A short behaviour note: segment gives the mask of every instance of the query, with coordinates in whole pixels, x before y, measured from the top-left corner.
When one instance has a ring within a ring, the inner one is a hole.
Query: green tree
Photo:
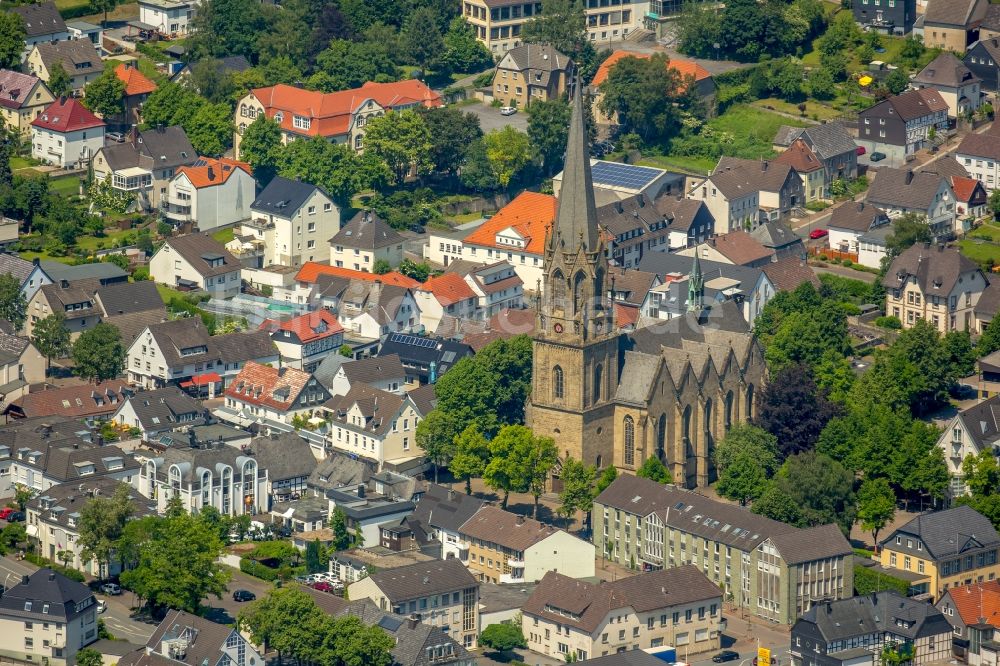
[[[502,624],[492,624],[486,627],[481,633],[479,639],[480,644],[501,653],[505,653],[517,648],[526,648],[527,644],[525,638],[519,625],[500,623]]]
[[[68,95],[72,92],[72,82],[70,77],[60,60],[52,65],[49,74],[48,86],[50,90],[55,97],[60,97]],[[103,77],[100,77],[88,86],[88,97],[90,94],[90,87],[97,83]],[[88,102],[87,107],[91,108]]]
[[[885,88],[893,95],[898,95],[907,89],[910,82],[905,69],[897,69],[889,74],[884,81]]]
[[[980,358],[996,351],[1000,349],[1000,317],[994,317],[986,327],[977,343],[976,354]],[[1000,190],[995,191],[1000,193]]]
[[[720,472],[716,489],[720,496],[737,501],[742,505],[752,502],[761,496],[767,488],[768,478],[763,463],[747,451],[740,451],[733,458],[728,466]]]
[[[595,491],[595,497],[601,493],[614,482],[618,475],[617,470],[614,466],[609,466],[603,471],[598,479]]]
[[[46,358],[48,370],[53,358],[62,358],[69,354],[71,349],[71,340],[70,333],[66,325],[65,315],[61,311],[57,311],[41,319],[35,323],[32,333],[32,342],[38,350]]]
[[[25,297],[21,289],[20,281],[15,278],[9,272],[0,276],[0,318],[4,319],[11,323],[15,331],[20,330],[26,321],[27,315],[27,305]]]
[[[657,456],[652,455],[647,458],[636,472],[636,476],[652,480],[658,483],[665,484],[673,484],[673,479],[670,471]]]
[[[586,42],[586,21],[583,0],[543,0],[541,12],[522,26],[521,40],[526,43],[549,44],[559,51],[575,59]]]
[[[463,163],[469,146],[483,136],[478,117],[472,113],[464,112],[458,107],[419,107],[417,111],[423,119],[430,135],[431,147],[428,154],[433,170],[439,173],[456,173]],[[460,17],[460,23],[469,27]]]
[[[894,518],[896,507],[896,495],[886,478],[874,478],[865,480],[860,487],[857,494],[857,518],[863,529],[872,533],[874,544],[878,544],[878,533]]]
[[[199,110],[207,101],[192,90],[173,82],[165,82],[158,85],[157,89],[151,93],[143,104],[142,113],[144,124],[151,127],[161,126],[181,126],[187,128],[191,120]]]
[[[255,58],[257,53],[256,42],[259,35],[267,30],[260,3],[249,0],[208,0],[200,4],[193,21],[194,27],[190,48],[196,57],[242,55],[248,58]]]
[[[468,73],[483,71],[493,66],[493,58],[488,48],[476,39],[475,30],[462,16],[456,16],[452,20],[446,33],[443,38],[444,51],[442,57],[442,66],[453,72]]]
[[[608,116],[615,116],[623,131],[637,134],[646,142],[663,139],[675,133],[680,125],[680,111],[688,106],[683,90],[693,91],[695,87],[693,77],[682,79],[677,70],[669,66],[669,57],[663,54],[656,54],[649,58],[625,57],[614,64],[600,88],[602,98],[599,104],[601,111]]]
[[[779,489],[791,497],[801,510],[804,523],[811,526],[833,523],[837,523],[845,534],[849,533],[855,514],[855,501],[853,487],[853,475],[839,463],[825,455],[811,451],[790,456],[775,476],[775,482]]]
[[[753,458],[759,461],[767,476],[773,474],[778,465],[778,440],[774,435],[755,425],[745,423],[741,424],[733,424],[724,437],[715,448],[714,459],[717,470],[721,473],[731,465],[743,454],[748,454]]]
[[[373,264],[372,268],[372,272],[377,275],[383,275],[390,272],[392,268],[391,264],[385,259],[380,258],[376,260]]]
[[[106,118],[110,117],[121,116],[124,112],[125,83],[116,75],[114,67],[106,67],[99,77],[86,86],[86,96],[83,101],[84,105],[92,111]]]
[[[465,479],[466,493],[471,495],[471,478],[482,476],[490,459],[489,443],[483,435],[475,423],[471,423],[455,438],[455,453],[449,464],[450,471],[456,478]]]
[[[578,511],[582,511],[586,514],[585,527],[589,531],[591,521],[590,517],[595,496],[595,488],[596,468],[573,458],[567,458],[562,465],[560,476],[563,486],[560,495],[560,505],[558,511],[561,516],[571,519]]]
[[[77,666],[102,666],[103,662],[103,655],[97,650],[89,647],[80,649],[75,655],[75,659]]]
[[[496,491],[504,493],[501,505],[505,510],[511,492],[529,492],[532,480],[539,471],[531,469],[530,465],[536,460],[536,450],[540,448],[537,439],[529,428],[519,425],[508,425],[503,427],[489,443],[489,451],[491,458],[486,465],[482,477],[487,486]],[[547,474],[552,465],[540,473]]]
[[[391,112],[368,121],[365,137],[365,151],[385,163],[393,175],[393,183],[401,186],[410,170],[415,168],[418,174],[427,174],[433,165],[429,158],[432,147],[430,132],[421,115],[411,109],[398,112]]]
[[[221,156],[231,146],[233,133],[232,111],[227,103],[207,104],[202,104],[184,127],[192,146],[202,155],[213,156]]]
[[[472,142],[464,153],[459,176],[462,184],[468,189],[479,192],[493,192],[501,188],[487,156],[485,137]]]
[[[553,174],[560,168],[565,153],[570,119],[570,105],[563,99],[533,101],[528,108],[529,119],[527,133],[536,155],[548,174]]]
[[[307,544],[304,556],[306,568],[308,573],[318,573],[326,570],[326,564],[322,560],[322,546],[317,538]]]
[[[546,437],[534,437],[526,468],[528,475],[528,491],[532,496],[534,500],[532,512],[532,517],[537,519],[540,496],[544,492],[547,480],[551,472],[559,461],[558,450],[552,438]],[[509,428],[518,426],[506,426]]]
[[[117,486],[113,495],[109,497],[96,495],[87,500],[80,511],[78,544],[81,549],[81,556],[84,561],[94,560],[98,563],[102,578],[109,574],[111,565],[126,525],[135,514],[136,509],[131,497],[130,487],[124,482]]]
[[[931,236],[929,227],[926,217],[917,213],[905,213],[892,221],[892,233],[886,238],[887,248],[890,257],[898,256],[906,249],[917,243],[927,243],[931,241]]]
[[[776,437],[782,457],[811,449],[829,420],[837,414],[837,407],[826,399],[820,392],[809,368],[803,364],[787,365],[774,373],[762,392],[757,402],[758,412],[754,422]]]
[[[25,40],[26,30],[23,19],[17,13],[6,11],[8,12],[0,12],[0,67],[7,69],[13,69],[20,65],[22,52],[25,46]]]
[[[14,490],[14,497],[15,503],[18,507],[19,511],[24,512],[26,508],[26,504],[34,497],[35,491],[30,487],[20,484],[16,484]]]
[[[494,179],[503,188],[508,188],[512,179],[526,167],[531,161],[531,143],[528,135],[516,129],[508,124],[501,129],[488,132],[483,139],[487,162]]]
[[[995,456],[991,450],[985,450],[976,455],[968,455],[962,462],[962,476],[965,484],[970,493],[976,497],[983,497],[995,493],[1000,486],[1000,467]]]
[[[368,41],[359,42],[337,39],[331,42],[329,47],[316,57],[316,71],[309,80],[310,86],[328,92],[356,88],[368,81],[392,81],[397,79],[397,70],[388,50],[381,44]]]
[[[434,9],[430,7],[424,6],[416,8],[409,16],[401,37],[402,44],[408,57],[417,65],[426,70],[437,65],[438,61],[445,49],[443,38],[438,25],[438,16]]]
[[[758,499],[751,505],[751,512],[760,515],[788,524],[798,526],[803,526],[803,518],[801,509],[794,499],[774,484],[770,483]]]
[[[332,546],[335,551],[345,550],[351,546],[351,537],[348,530],[347,523],[347,517],[343,510],[338,507],[334,511],[331,517],[331,527],[333,534],[333,539]]]
[[[250,164],[258,181],[264,186],[273,178],[277,171],[280,153],[282,148],[281,133],[278,123],[268,118],[265,114],[261,114],[242,132],[242,136],[239,146],[239,159],[243,160]]]
[[[117,377],[124,369],[126,351],[123,344],[119,330],[111,324],[99,323],[95,327],[83,332],[73,345],[71,356],[75,364],[74,372],[80,377],[97,383]]]
[[[427,414],[425,418],[418,423],[415,435],[415,442],[424,452],[434,465],[434,482],[438,484],[438,472],[440,467],[447,464],[456,452],[455,440],[459,432],[457,423],[446,411],[435,409]]]
[[[401,262],[397,269],[398,272],[419,282],[426,282],[429,277],[431,270],[429,264],[422,262],[415,262],[411,259],[405,258]]]
[[[278,174],[289,179],[297,179],[321,186],[341,208],[347,207],[356,193],[385,182],[391,178],[391,174],[381,162],[370,155],[359,156],[350,148],[341,144],[334,144],[321,137],[314,137],[308,140],[293,141],[278,152]],[[380,168],[372,169],[373,163],[378,164]]]

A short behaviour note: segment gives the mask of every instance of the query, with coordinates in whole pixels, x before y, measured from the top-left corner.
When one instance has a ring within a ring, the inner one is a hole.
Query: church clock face
[[[563,328],[562,324],[558,323],[557,322],[554,326],[554,331],[557,333],[562,333],[563,329]]]

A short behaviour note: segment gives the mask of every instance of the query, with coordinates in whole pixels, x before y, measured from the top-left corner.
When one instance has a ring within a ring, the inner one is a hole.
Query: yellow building
[[[37,118],[46,107],[54,101],[54,97],[45,84],[38,77],[9,70],[0,70],[0,107],[5,127],[23,136],[30,135],[31,122]]]
[[[546,101],[557,98],[566,91],[567,83],[572,74],[574,64],[568,57],[548,45],[526,44],[511,49],[499,60],[493,81],[492,97],[506,106],[518,106],[522,108],[528,107],[533,100]]]
[[[970,507],[965,505],[946,510],[920,515],[894,531],[880,542],[879,558],[882,566],[925,577],[912,584],[918,592],[928,594],[934,599],[940,598],[945,591],[956,586],[994,580],[1000,575],[998,552],[1000,548],[1000,536],[987,518]]]

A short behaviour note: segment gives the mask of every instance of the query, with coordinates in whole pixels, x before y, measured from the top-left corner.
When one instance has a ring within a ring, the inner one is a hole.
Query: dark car
[[[233,592],[233,600],[237,602],[241,602],[254,601],[256,598],[255,594],[247,590],[240,589]]]
[[[740,658],[740,656],[738,652],[731,650],[724,650],[717,654],[712,657],[712,661],[715,663],[721,663],[736,660]]]
[[[424,227],[418,224],[413,224],[409,226],[409,230],[414,233],[419,234],[423,234],[427,232]]]
[[[21,522],[25,521],[25,513],[20,511],[14,511],[9,514],[5,519],[9,522]]]
[[[872,162],[877,162],[885,159],[886,155],[881,152],[873,152],[870,156],[869,160]]]

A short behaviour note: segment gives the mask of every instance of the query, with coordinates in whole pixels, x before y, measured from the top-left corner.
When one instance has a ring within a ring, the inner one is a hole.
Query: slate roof
[[[425,384],[409,391],[408,394],[416,409],[421,416],[425,418],[429,412],[433,410],[437,402],[433,384]]]
[[[46,35],[50,35],[67,32],[66,24],[58,10],[54,2],[42,2],[42,3],[13,6],[9,10],[24,19],[26,38],[35,38]]]
[[[148,281],[114,283],[105,286],[99,287],[95,293],[96,298],[106,316],[156,312],[165,314],[165,306],[154,282]]]
[[[125,382],[107,382],[97,385],[90,384],[49,389],[30,393],[13,402],[14,410],[26,417],[45,416],[57,414],[78,418],[85,418],[112,414],[134,391]]]
[[[815,273],[804,259],[792,256],[788,256],[763,266],[762,270],[777,291],[793,291],[803,283],[808,282],[818,288],[822,285]]]
[[[936,90],[930,88],[914,89],[889,98],[879,104],[889,104],[901,120],[905,121],[918,119],[934,113],[948,110],[947,104]]]
[[[989,133],[980,134],[976,133],[969,133],[964,137],[959,145],[955,150],[956,155],[965,155],[973,157],[1000,161],[1000,141],[994,136]]]
[[[379,381],[396,378],[405,378],[405,371],[398,355],[392,354],[355,360],[349,360],[340,367],[352,386],[356,383],[369,384]]]
[[[195,631],[187,633],[190,635],[184,659],[169,659],[173,664],[178,662],[194,666],[200,666],[204,663],[217,664],[225,657],[222,650],[228,638],[235,631],[231,627],[215,623],[203,618],[178,610],[169,610],[164,618],[146,643],[146,648],[155,655],[161,650],[164,637],[168,635],[173,636],[179,635],[189,628]]]
[[[514,551],[522,552],[528,548],[562,530],[533,519],[506,511],[498,507],[486,505],[461,526],[459,532],[466,537],[494,543]]]
[[[621,402],[639,406],[645,405],[649,396],[649,389],[652,385],[662,364],[661,356],[626,350],[622,367],[622,376],[630,379],[619,382],[615,397],[616,402]]]
[[[61,64],[70,77],[100,73],[104,70],[105,64],[95,46],[90,40],[82,39],[80,40],[67,40],[56,42],[42,42],[35,45],[41,60],[49,74],[56,64]]]
[[[855,153],[857,145],[853,137],[841,123],[835,122],[830,122],[816,126],[811,126],[802,130],[798,135],[804,137],[818,157],[824,160],[828,160],[846,153]]]
[[[347,413],[356,406],[361,413],[365,423],[360,425],[350,424],[379,438],[384,437],[389,431],[395,418],[403,407],[406,397],[377,389],[363,383],[353,383],[347,394],[330,398],[322,407],[331,413],[331,418],[335,421],[347,424]]]
[[[880,169],[869,190],[866,200],[875,205],[925,212],[930,210],[940,186],[943,176],[935,173],[924,171],[916,172],[909,170],[890,168]]]
[[[207,330],[199,317],[189,317],[147,325],[149,330],[157,344],[168,367],[182,366],[189,363],[196,363],[208,361],[230,363],[266,359],[277,356],[274,346],[268,333],[264,331],[243,332],[209,336]],[[198,347],[204,348],[202,352],[188,354],[181,357],[182,350],[188,349],[192,350]]]
[[[472,349],[464,343],[432,337],[403,336],[395,334],[389,334],[383,341],[378,354],[380,356],[392,354],[398,355],[404,365],[429,366],[431,362],[436,363],[438,377],[464,357],[473,355]],[[435,344],[425,344],[431,341]]]
[[[417,504],[413,514],[414,518],[426,526],[457,533],[462,526],[479,510],[486,505],[485,501],[470,495],[466,495],[463,490],[453,490],[440,485],[431,483],[427,486],[426,490]]]
[[[387,570],[376,571],[369,576],[371,580],[393,604],[412,599],[461,590],[472,587],[478,588],[479,584],[465,565],[456,559],[422,562]]]
[[[927,244],[915,244],[894,259],[882,282],[886,288],[901,288],[908,278],[915,277],[919,286],[925,294],[936,293],[947,295],[953,290],[960,276],[966,273],[979,270],[978,264],[961,254],[957,247],[949,248],[940,245],[932,247]]]
[[[778,192],[787,179],[792,168],[788,165],[771,161],[746,160],[732,157],[722,157],[709,179],[727,199],[736,199],[761,191]]]
[[[20,358],[31,342],[28,337],[22,337],[4,332],[0,332],[0,363],[5,364],[16,363]]]
[[[618,579],[613,582],[602,581],[596,584],[568,577],[555,571],[547,572],[523,607],[524,614],[571,626],[590,634],[598,630],[609,613],[617,609],[630,608],[639,613],[647,613],[703,601],[708,602],[721,599],[721,593],[718,587],[693,565],[684,565]],[[568,613],[559,613],[552,609],[559,609]]]
[[[966,433],[979,449],[991,449],[994,443],[1000,440],[1000,393],[959,412],[957,417],[964,427]]]
[[[938,86],[954,88],[980,80],[966,65],[951,52],[945,51],[935,58],[912,79],[913,83],[931,86]]]
[[[611,269],[608,276],[616,301],[636,305],[641,305],[650,290],[660,282],[657,273],[635,269]]]
[[[828,225],[831,228],[843,229],[863,233],[870,231],[874,227],[888,223],[888,218],[884,211],[876,206],[863,202],[847,201],[833,209]]]
[[[198,155],[183,129],[177,125],[167,127],[158,127],[143,131],[137,131],[130,134],[123,143],[114,143],[104,146],[101,151],[110,168],[115,171],[133,167],[140,167],[148,169],[171,169],[194,164],[198,160]]]
[[[816,604],[803,614],[792,630],[793,634],[798,632],[802,623],[814,625],[822,637],[827,643],[852,637],[886,632],[911,639],[945,633],[951,633],[952,629],[944,615],[932,605],[922,601],[904,597],[894,592],[879,592],[874,594],[856,596],[851,598]],[[897,619],[905,622],[897,623]]]
[[[779,250],[794,245],[802,245],[802,239],[787,226],[781,222],[768,222],[759,226],[750,233],[751,237],[767,248],[774,250]]]
[[[850,553],[850,546],[837,524],[827,524],[801,529],[794,533],[790,532],[779,533],[769,538],[781,554],[783,561],[791,565],[809,562],[829,557],[832,553],[845,554]]]
[[[698,218],[702,210],[711,220],[712,217],[704,203],[698,200],[681,197],[664,196],[657,199],[653,204],[662,217],[667,220],[671,231],[687,233],[692,225]]]
[[[234,480],[242,481],[242,465],[237,459],[245,457],[241,449],[224,444],[216,445],[196,448],[192,447],[179,446],[167,448],[157,460],[156,471],[156,477],[161,480],[167,480],[170,466],[176,464],[180,471],[182,481],[188,483],[197,482],[199,475],[198,467],[212,470],[217,469],[217,465],[227,465],[232,467]]]
[[[22,286],[34,268],[34,264],[19,257],[8,253],[0,253],[0,275],[11,274]]]
[[[134,411],[144,431],[148,433],[174,429],[183,424],[190,425],[197,425],[205,422],[208,414],[202,403],[175,386],[170,386],[159,389],[136,393],[126,401]],[[124,404],[119,408],[119,412],[124,408]]]
[[[970,29],[977,26],[979,21],[984,17],[987,3],[982,0],[928,0],[925,12],[925,25],[932,23],[936,25],[950,26],[965,29]]]
[[[323,191],[318,186],[297,180],[293,180],[276,175],[260,193],[251,205],[251,210],[286,218],[292,217],[313,194],[317,190]]]
[[[657,657],[648,653],[641,649],[631,649],[626,651],[593,658],[588,660],[588,666],[661,666],[664,662]]]
[[[978,543],[984,546],[993,547],[1000,545],[1000,537],[990,520],[967,505],[960,505],[949,509],[920,514],[885,537],[880,545],[896,551],[910,552],[939,561],[956,556],[967,549],[978,547]],[[905,535],[918,536],[924,550],[907,547]],[[895,544],[895,537],[901,533],[904,537],[901,544]]]
[[[371,211],[360,211],[329,240],[330,244],[366,250],[376,250],[401,244],[405,241],[402,236],[379,216]]]
[[[204,278],[213,277],[230,273],[241,268],[241,262],[220,243],[207,234],[195,233],[166,239],[165,244],[174,250]],[[212,266],[211,262],[222,258],[222,265]]]
[[[5,69],[0,69],[0,93],[0,107],[12,109],[19,109],[24,106],[28,106],[33,100],[29,99],[29,95],[40,81],[39,77]]]
[[[596,211],[598,225],[614,236],[619,236],[634,230],[639,230],[646,234],[650,234],[650,226],[660,221],[663,216],[656,208],[649,196],[645,194],[639,194],[622,200],[617,200],[598,207]]]
[[[250,441],[250,455],[258,461],[258,469],[267,471],[268,478],[272,483],[276,482],[308,477],[317,467],[317,462],[313,454],[309,443],[294,433],[283,433],[268,437],[257,437]]]
[[[16,617],[25,620],[36,620],[46,622],[63,622],[76,617],[87,610],[75,611],[77,604],[85,604],[89,607],[96,603],[92,592],[86,586],[48,568],[42,568],[29,575],[23,577],[19,583],[10,587],[0,599],[0,614]]]
[[[566,71],[572,67],[572,60],[568,57],[549,45],[535,44],[522,44],[507,51],[504,56],[509,56],[513,62],[514,68],[519,71],[530,69],[543,73],[544,85],[548,83],[546,74],[560,70]]]
[[[369,465],[364,461],[334,450],[328,457],[318,463],[316,467],[307,480],[307,487],[322,491],[343,487],[355,486],[367,482],[373,471]]]
[[[109,477],[87,478],[81,482],[74,481],[54,485],[38,493],[27,503],[28,511],[38,511],[39,521],[50,525],[58,525],[74,532],[79,529],[80,512],[89,499],[99,496],[110,497],[114,495],[117,489],[123,482]],[[156,501],[143,496],[135,489],[129,486],[129,495],[137,518],[156,514]],[[72,517],[78,525],[70,528],[69,521]]]

